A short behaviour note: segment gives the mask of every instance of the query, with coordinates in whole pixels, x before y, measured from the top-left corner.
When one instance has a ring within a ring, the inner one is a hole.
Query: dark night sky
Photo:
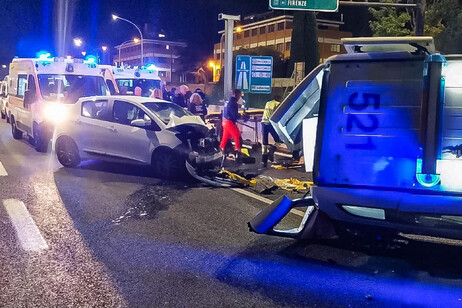
[[[129,0],[121,1],[99,0],[67,0],[71,8],[68,20],[70,25],[67,43],[71,46],[71,37],[81,37],[86,44],[85,49],[90,50],[104,44],[112,46],[138,35],[134,27],[124,22],[113,22],[110,14],[115,13],[134,22],[140,27],[145,23],[152,23],[156,27],[165,31],[170,38],[186,40],[191,48],[199,54],[205,56],[211,53],[213,44],[218,38],[217,31],[223,28],[224,23],[217,20],[218,13],[241,14],[264,12],[268,10],[268,0]],[[35,56],[36,52],[43,49],[54,52],[58,35],[58,2],[64,3],[66,0],[0,0],[0,61],[9,61],[13,56],[28,57]],[[72,49],[69,53],[78,53]]]

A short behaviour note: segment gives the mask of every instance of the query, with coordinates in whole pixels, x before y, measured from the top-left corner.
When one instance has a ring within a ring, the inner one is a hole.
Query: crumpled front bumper
[[[200,154],[196,152],[192,152],[189,154],[188,161],[192,163],[197,166],[210,165],[219,165],[221,162],[222,157],[222,153],[218,151],[217,152],[209,154]]]

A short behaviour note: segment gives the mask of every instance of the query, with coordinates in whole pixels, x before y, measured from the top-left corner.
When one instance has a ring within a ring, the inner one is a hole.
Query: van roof
[[[341,40],[349,54],[357,53],[380,52],[392,52],[405,51],[415,53],[421,53],[421,51],[428,53],[434,53],[436,52],[433,38],[428,36],[424,36],[420,37],[369,37],[347,38],[342,38]]]
[[[33,70],[38,74],[67,74],[74,75],[97,76],[101,76],[101,70],[95,63],[84,63],[83,60],[79,59],[51,58],[44,59],[30,58],[14,58],[10,66],[10,72],[14,71],[18,71],[18,72],[27,70],[30,74]]]

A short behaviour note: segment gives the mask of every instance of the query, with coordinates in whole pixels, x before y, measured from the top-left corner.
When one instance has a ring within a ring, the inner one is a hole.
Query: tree
[[[370,21],[370,27],[373,33],[373,36],[408,36],[412,34],[413,30],[408,26],[411,20],[411,16],[405,11],[398,12],[396,8],[387,8],[377,9],[369,8],[370,11],[374,19],[375,20]]]
[[[315,12],[296,11],[294,14],[294,22],[291,43],[291,51],[289,68],[292,72],[295,62],[305,62],[305,72],[308,73],[319,64],[318,40],[317,35],[317,26]]]
[[[449,42],[444,39],[444,42],[440,39],[446,37],[449,33],[453,33],[452,39],[456,38],[453,32],[457,33],[460,24],[460,20],[458,16],[461,12],[458,0],[433,0],[427,2],[425,13],[424,28],[424,35],[435,37],[437,43],[437,47],[445,48]],[[415,34],[416,26],[416,21],[417,17],[414,9],[388,8],[375,9],[371,8],[369,10],[374,19],[370,21],[370,26],[374,36],[405,36]]]

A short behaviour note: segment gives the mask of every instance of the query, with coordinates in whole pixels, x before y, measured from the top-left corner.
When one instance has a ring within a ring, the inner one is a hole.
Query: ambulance
[[[25,133],[31,143],[38,152],[46,152],[52,136],[54,125],[66,119],[66,104],[74,104],[80,97],[106,95],[109,93],[100,69],[92,59],[85,61],[81,59],[76,59],[57,57],[51,57],[49,53],[41,53],[38,58],[15,58],[9,66],[8,97],[8,114],[14,139],[21,139]]]
[[[0,114],[2,119],[7,119],[8,122],[7,114],[8,115],[7,107],[8,97],[8,76],[5,76],[3,81],[0,81]]]
[[[153,64],[142,67],[122,67],[106,65],[100,65],[101,70],[105,78],[108,87],[112,95],[118,94],[121,95],[134,95],[136,86],[141,88],[141,96],[145,97],[149,97],[155,89],[161,89],[161,80],[158,76],[158,70]]]
[[[284,197],[278,200],[248,223],[253,232],[301,239],[336,236],[354,230],[354,234],[415,234],[447,238],[462,239],[462,74],[462,55],[442,55],[436,52],[432,37],[405,37],[401,38],[352,38],[343,40],[348,53],[331,57],[308,76],[281,105],[270,120],[284,141],[294,149],[302,145],[306,156],[306,169],[312,172],[314,184],[305,198],[295,200]],[[290,230],[281,229],[279,223],[294,208],[302,208],[306,210],[300,225]]]

